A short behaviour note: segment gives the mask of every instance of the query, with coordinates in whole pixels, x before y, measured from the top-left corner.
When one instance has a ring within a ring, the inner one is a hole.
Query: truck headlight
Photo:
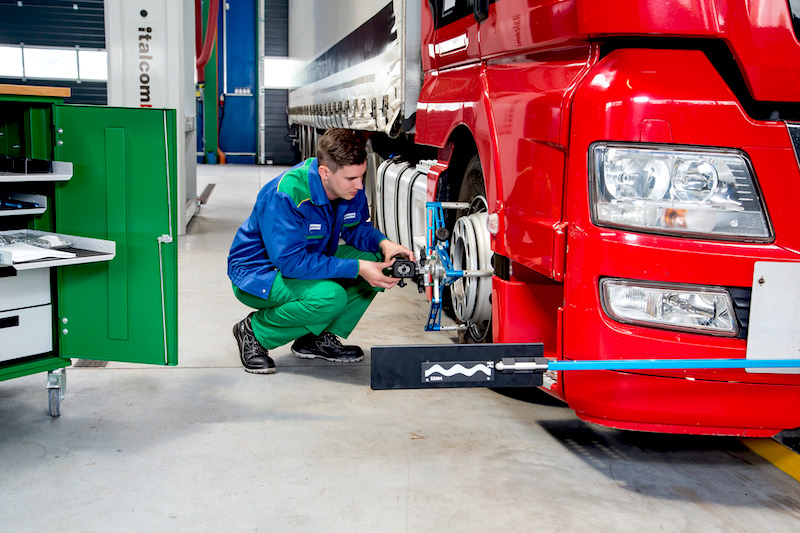
[[[772,233],[755,182],[751,164],[741,151],[723,149],[711,150],[652,145],[647,146],[611,143],[594,143],[590,149],[592,212],[593,222],[598,225],[667,234],[759,241],[770,240]]]
[[[734,337],[738,335],[739,330],[730,293],[725,288],[662,283],[611,278],[605,278],[600,281],[602,307],[605,313],[614,320],[625,323]]]

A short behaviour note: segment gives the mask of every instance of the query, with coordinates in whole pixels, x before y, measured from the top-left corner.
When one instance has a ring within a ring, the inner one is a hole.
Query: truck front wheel
[[[491,270],[491,242],[486,223],[488,211],[484,178],[479,156],[475,155],[467,165],[459,193],[458,201],[471,204],[469,209],[458,211],[449,248],[455,270]],[[453,283],[450,293],[456,320],[468,328],[459,331],[459,341],[463,343],[483,343],[492,341],[491,326],[491,301],[492,277],[464,277]]]

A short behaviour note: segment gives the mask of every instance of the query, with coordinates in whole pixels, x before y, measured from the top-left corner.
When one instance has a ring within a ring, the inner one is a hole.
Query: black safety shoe
[[[258,374],[267,374],[275,372],[275,364],[272,358],[269,357],[268,351],[259,344],[254,335],[251,324],[251,319],[253,312],[244,319],[233,326],[233,334],[238,344],[240,352],[240,358],[246,372]]]
[[[310,359],[317,358],[321,358],[333,362],[354,362],[361,361],[364,356],[362,349],[358,346],[346,345],[343,346],[338,337],[328,331],[324,331],[318,336],[311,334],[306,335],[296,340],[291,347],[292,354],[298,357]]]

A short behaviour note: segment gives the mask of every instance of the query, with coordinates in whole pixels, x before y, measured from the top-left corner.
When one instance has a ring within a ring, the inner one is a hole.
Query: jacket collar
[[[319,172],[318,160],[314,158],[308,170],[308,177],[311,200],[314,205],[321,205],[330,204],[330,203],[325,190],[321,182],[321,178]]]

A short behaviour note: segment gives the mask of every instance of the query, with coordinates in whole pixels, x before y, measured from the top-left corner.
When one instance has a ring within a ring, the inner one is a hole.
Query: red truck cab
[[[424,80],[417,109],[415,143],[438,148],[441,168],[428,181],[429,200],[464,200],[463,176],[477,155],[488,209],[496,223],[490,242],[495,255],[492,283],[492,333],[494,342],[544,342],[546,356],[559,360],[747,358],[763,351],[765,334],[785,340],[775,358],[800,356],[794,324],[800,309],[776,302],[773,313],[763,311],[780,291],[800,297],[800,234],[794,218],[800,205],[800,6],[789,0],[610,0],[602,3],[589,0],[426,0],[422,12],[422,62]],[[678,433],[765,436],[800,426],[800,377],[789,370],[750,372],[743,369],[712,370],[583,371],[550,373],[545,389],[565,401],[584,420],[615,428]]]

